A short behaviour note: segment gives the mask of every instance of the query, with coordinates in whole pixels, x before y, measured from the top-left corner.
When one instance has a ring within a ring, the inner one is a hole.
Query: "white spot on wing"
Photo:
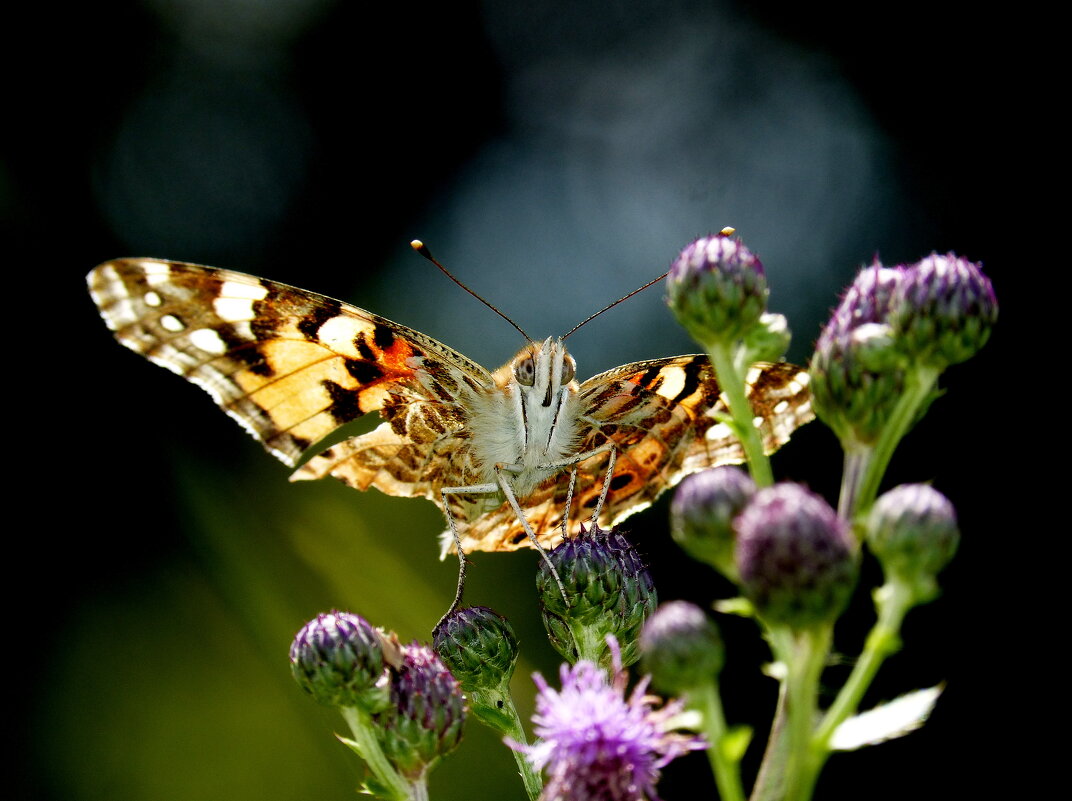
[[[268,293],[268,289],[260,285],[242,283],[231,281],[225,281],[221,287],[220,296],[215,299],[213,307],[217,315],[222,319],[229,322],[239,322],[254,319],[253,302],[264,299]]]
[[[148,261],[141,263],[145,274],[146,282],[151,286],[168,283],[171,279],[171,265],[167,263]]]
[[[162,305],[163,301],[160,295],[154,291],[147,291],[143,299],[146,305],[156,307]]]
[[[730,438],[736,438],[733,430],[727,425],[723,423],[718,423],[708,428],[705,434],[706,439],[713,441],[721,441]]]
[[[190,342],[199,349],[205,352],[217,355],[225,353],[227,349],[226,345],[216,330],[204,328],[192,331],[189,335]]]
[[[660,374],[661,382],[657,390],[657,394],[667,399],[671,400],[678,396],[685,386],[686,374],[684,370],[672,369],[674,370],[664,369]]]
[[[166,330],[173,333],[181,332],[186,327],[176,316],[168,314],[170,315],[165,315],[160,318],[160,325]]]
[[[357,355],[354,340],[359,334],[370,332],[374,329],[374,324],[352,317],[337,315],[324,322],[317,331],[317,337],[324,345],[338,352]]]
[[[234,324],[233,327],[235,334],[242,338],[247,339],[251,341],[255,339],[250,323],[247,321],[241,321]]]

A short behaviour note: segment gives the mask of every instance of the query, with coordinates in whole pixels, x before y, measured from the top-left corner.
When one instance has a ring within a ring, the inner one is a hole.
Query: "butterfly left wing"
[[[90,291],[106,323],[122,344],[205,389],[221,408],[288,466],[295,466],[310,447],[343,424],[376,410],[387,419],[428,418],[443,430],[461,428],[465,422],[465,409],[452,401],[461,393],[483,391],[494,383],[488,372],[438,341],[372,313],[317,294],[241,273],[178,262],[139,258],[114,260],[96,267],[87,278]],[[398,491],[393,494],[426,494]]]
[[[617,452],[612,481],[599,519],[605,528],[650,505],[660,494],[694,471],[745,461],[744,450],[730,428],[718,419],[729,411],[707,356],[687,355],[624,365],[586,380],[580,387],[582,431],[577,453],[585,453],[613,440]],[[782,362],[754,364],[747,376],[747,393],[768,454],[787,442],[793,430],[814,418],[805,369]],[[559,475],[543,483],[523,504],[526,515],[543,546],[552,547],[561,540],[561,519],[566,503],[568,480]],[[472,523],[462,544],[466,550],[511,550],[529,545],[526,536],[510,510],[503,507]],[[570,530],[591,518],[601,492],[609,456],[604,452],[577,464],[577,483],[570,507]]]

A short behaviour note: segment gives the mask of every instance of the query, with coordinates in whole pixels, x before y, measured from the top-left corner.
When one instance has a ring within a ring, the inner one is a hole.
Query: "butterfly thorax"
[[[542,482],[558,471],[547,466],[567,459],[576,452],[579,416],[578,385],[575,379],[575,363],[560,340],[549,338],[542,343],[532,342],[492,375],[497,388],[475,403],[471,420],[473,457],[481,476],[481,481],[494,482],[496,465],[516,466],[520,469],[508,471],[510,483],[518,497],[526,497]]]

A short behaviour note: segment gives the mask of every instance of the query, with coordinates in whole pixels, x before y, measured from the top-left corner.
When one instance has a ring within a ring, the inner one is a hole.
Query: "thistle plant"
[[[714,367],[727,411],[718,420],[738,435],[747,467],[722,466],[685,477],[670,506],[673,538],[687,554],[727,578],[737,597],[710,600],[710,609],[674,599],[660,605],[646,561],[619,529],[583,528],[541,559],[536,580],[538,605],[550,643],[563,658],[557,688],[537,673],[533,741],[529,741],[509,689],[520,646],[510,623],[489,608],[453,608],[433,632],[434,647],[405,645],[354,615],[336,612],[318,617],[299,632],[290,655],[298,684],[317,701],[340,708],[354,735],[345,740],[368,764],[367,792],[394,801],[426,798],[428,772],[456,747],[468,714],[500,735],[514,756],[529,801],[657,801],[660,774],[672,760],[694,750],[705,750],[718,792],[689,794],[732,801],[808,801],[831,752],[869,746],[908,733],[924,723],[940,691],[922,689],[861,714],[860,702],[886,658],[902,647],[901,626],[908,612],[940,595],[940,572],[954,555],[960,538],[953,504],[928,484],[906,484],[880,493],[883,476],[897,445],[939,397],[938,379],[945,369],[972,356],[986,341],[998,315],[994,291],[979,265],[952,254],[930,256],[913,265],[863,267],[819,335],[809,368],[815,414],[834,432],[844,450],[844,471],[836,503],[795,482],[777,482],[748,399],[747,375],[754,362],[778,360],[790,341],[785,318],[766,312],[767,280],[760,260],[727,230],[685,247],[669,271],[668,294],[672,312],[703,347]],[[739,765],[753,738],[749,728],[725,719],[719,677],[728,652],[716,621],[727,614],[749,618],[770,647],[771,661],[765,671],[780,685],[759,772],[748,789]],[[875,624],[855,655],[847,681],[833,687],[824,671],[831,660],[834,627],[852,599],[866,559],[878,561],[884,582],[872,591]],[[632,691],[626,668],[640,661]]]

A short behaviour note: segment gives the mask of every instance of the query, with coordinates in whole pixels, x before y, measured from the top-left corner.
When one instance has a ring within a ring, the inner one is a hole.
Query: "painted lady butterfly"
[[[308,450],[344,424],[376,410],[384,421],[372,431],[328,447],[295,470],[292,481],[332,476],[361,491],[373,486],[389,495],[428,498],[445,510],[464,550],[508,551],[536,542],[552,548],[563,536],[563,514],[568,504],[570,522],[581,522],[597,511],[604,528],[645,507],[690,472],[745,459],[742,448],[721,417],[727,410],[707,357],[687,355],[627,364],[577,383],[574,362],[559,338],[529,343],[511,361],[493,373],[430,337],[361,309],[305,290],[235,272],[163,260],[131,258],[105,262],[88,274],[88,287],[105,321],[122,344],[202,387],[279,460],[295,468]],[[788,363],[756,364],[748,374],[749,398],[768,453],[783,445],[798,426],[812,419],[807,372]],[[449,527],[442,535],[444,555],[454,543]],[[565,472],[574,472],[577,486],[562,479]]]

